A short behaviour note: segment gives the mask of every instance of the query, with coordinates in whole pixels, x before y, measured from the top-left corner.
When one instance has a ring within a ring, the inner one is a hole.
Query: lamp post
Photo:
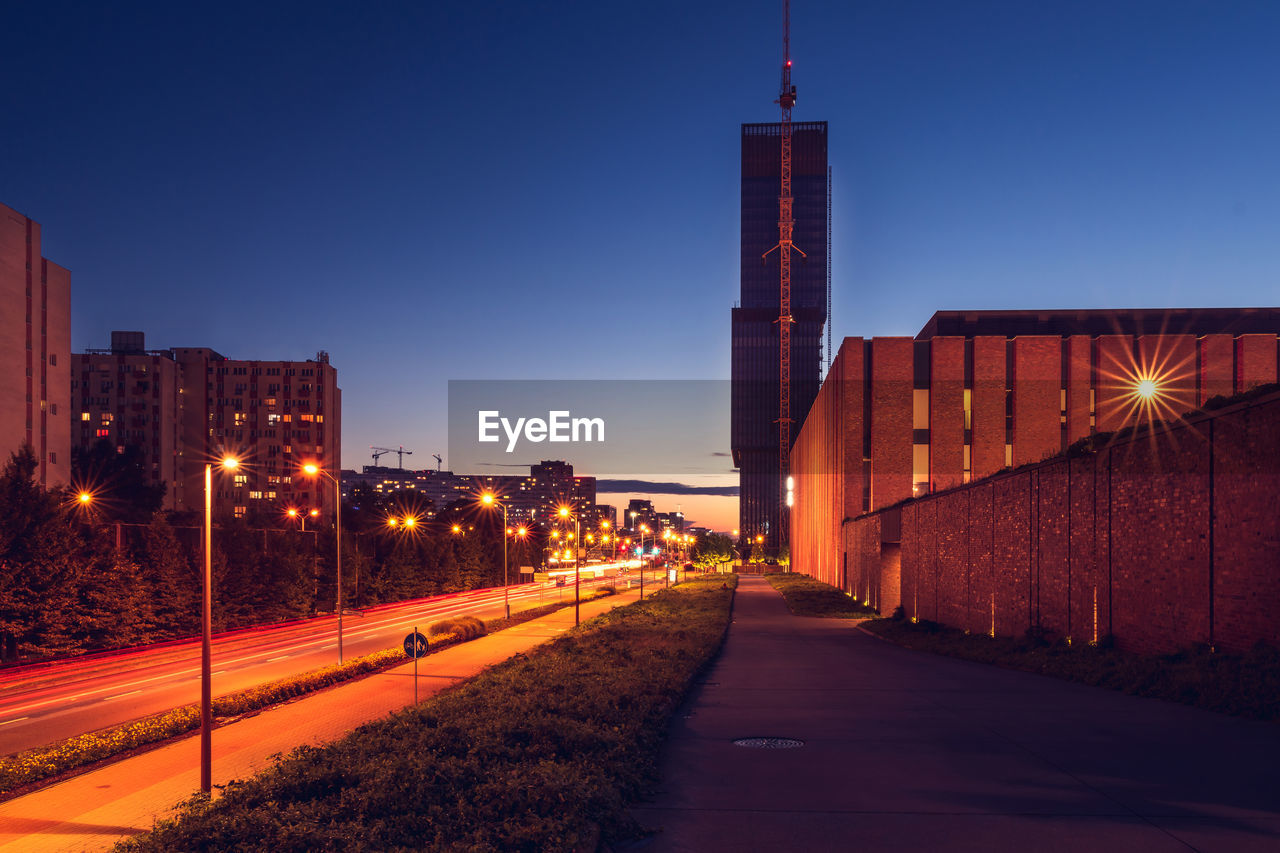
[[[212,479],[213,463],[206,463],[204,477],[205,502],[204,563],[202,598],[201,706],[201,791],[206,794],[211,793],[211,739],[212,717],[211,654],[212,515]],[[239,465],[239,460],[231,456],[225,456],[218,465],[223,470],[235,470]]]
[[[308,463],[303,466],[303,472],[309,476],[315,477],[321,475],[333,482],[335,489],[335,517],[336,551],[335,565],[336,569],[336,599],[338,663],[343,664],[343,602],[342,598],[341,545],[341,497],[340,480],[315,463]]]
[[[504,592],[504,602],[505,616],[509,619],[511,615],[510,611],[509,596],[508,567],[507,541],[508,513],[505,502],[500,502],[492,492],[485,492],[481,498],[481,502],[487,506],[497,506],[501,509],[503,518],[503,558]]]
[[[574,544],[573,548],[575,569],[575,626],[580,625],[580,561],[578,548],[579,544],[579,520],[577,515],[571,512],[569,507],[563,505],[558,508],[558,516],[563,519],[573,518],[575,526]]]

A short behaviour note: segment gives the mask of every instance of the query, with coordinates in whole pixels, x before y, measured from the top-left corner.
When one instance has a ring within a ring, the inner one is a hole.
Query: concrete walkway
[[[1195,709],[904,649],[860,632],[848,621],[793,617],[765,579],[743,578],[737,594],[733,624],[722,656],[676,719],[663,756],[663,790],[653,803],[632,810],[642,824],[662,831],[632,847],[643,851],[917,850],[974,851],[1280,851],[1280,725],[1248,722]],[[743,748],[732,741],[750,736],[802,739],[803,747],[787,749]]]
[[[199,789],[199,736],[194,736],[116,763],[0,805],[0,853],[36,853],[106,849],[124,837],[142,832]],[[358,726],[411,704],[414,696],[412,661],[391,670],[318,693],[213,730],[213,782],[215,787],[236,779],[243,779],[271,765],[275,756],[303,744],[319,744],[338,738]],[[422,699],[489,666],[542,643],[574,627],[572,605],[543,618],[443,650],[419,661],[418,694]],[[582,621],[638,599],[637,589],[581,605]],[[655,583],[645,593],[662,589]]]

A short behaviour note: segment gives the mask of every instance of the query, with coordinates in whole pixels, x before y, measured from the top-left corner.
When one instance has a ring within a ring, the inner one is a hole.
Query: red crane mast
[[[793,244],[793,205],[791,171],[792,149],[791,112],[796,100],[796,88],[791,81],[789,0],[784,0],[784,57],[779,98],[775,101],[781,108],[781,147],[779,210],[779,239],[776,245],[763,254],[762,259],[775,250],[779,250],[780,272],[780,310],[778,319],[780,355],[780,373],[778,429],[779,443],[779,473],[778,544],[788,541],[787,509],[789,494],[789,454],[791,437],[791,327],[794,321],[791,312],[791,256],[793,251],[805,258],[805,253]]]

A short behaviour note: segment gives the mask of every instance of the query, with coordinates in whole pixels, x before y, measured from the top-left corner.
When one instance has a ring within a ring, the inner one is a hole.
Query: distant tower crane
[[[404,449],[402,445],[397,448],[391,448],[371,446],[372,456],[375,465],[377,465],[381,456],[390,453],[396,453],[399,458],[398,468],[403,469],[403,455],[412,455],[413,451]]]
[[[437,461],[437,470],[438,474],[441,470],[442,464],[442,459],[441,455],[437,454],[433,454],[433,458]]]
[[[789,18],[790,0],[784,0],[784,62],[782,68],[780,94],[776,102],[781,108],[781,182],[779,200],[778,243],[762,255],[762,260],[775,250],[779,251],[780,271],[780,311],[778,319],[780,346],[780,383],[778,429],[779,443],[779,479],[778,544],[788,542],[787,504],[790,493],[788,487],[791,432],[791,327],[794,321],[791,312],[791,256],[793,251],[805,258],[805,253],[793,244],[793,205],[791,171],[792,149],[791,113],[796,100],[796,87],[791,83],[790,34]]]

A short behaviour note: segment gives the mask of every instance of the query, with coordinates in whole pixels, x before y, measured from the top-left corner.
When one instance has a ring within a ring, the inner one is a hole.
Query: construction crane
[[[440,454],[433,454],[433,458],[437,461],[437,470],[438,474],[441,470],[442,464],[442,458]]]
[[[390,453],[396,453],[399,458],[398,468],[403,469],[403,459],[404,455],[412,455],[413,451],[405,449],[401,446],[394,448],[371,446],[372,456],[375,465],[377,465],[381,456]]]
[[[762,260],[775,250],[779,251],[780,279],[780,309],[778,319],[780,355],[780,382],[778,426],[779,448],[779,473],[778,544],[788,541],[788,526],[786,522],[789,472],[789,456],[792,420],[791,413],[791,327],[794,322],[791,312],[791,259],[793,251],[804,258],[806,254],[793,244],[793,205],[791,172],[792,150],[791,112],[796,100],[796,87],[791,83],[790,34],[790,0],[784,0],[784,59],[782,69],[780,93],[775,103],[781,107],[780,159],[779,230],[778,243],[762,255]]]

